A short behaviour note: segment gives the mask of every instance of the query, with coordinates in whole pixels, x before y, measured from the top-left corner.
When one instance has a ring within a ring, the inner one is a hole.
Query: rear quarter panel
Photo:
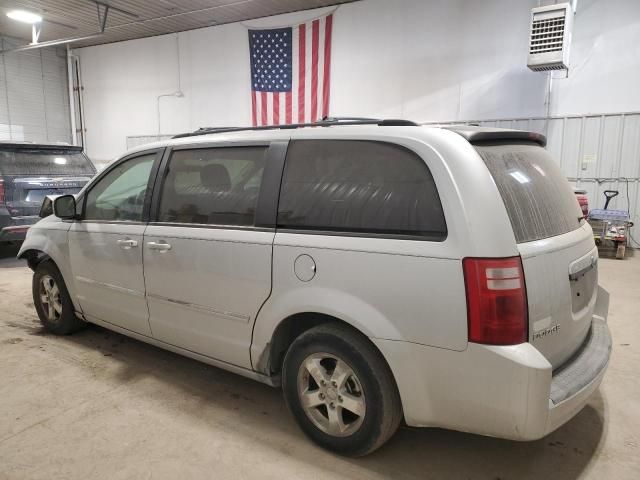
[[[417,245],[404,245],[410,241],[277,233],[274,248],[273,293],[263,308],[256,332],[261,336],[268,336],[271,323],[300,312],[315,312],[334,316],[348,322],[370,337],[409,341],[459,350],[466,348],[466,308],[460,263],[457,259],[432,257],[407,250],[419,250]],[[303,254],[311,256],[316,263],[316,276],[308,282],[300,281],[293,270],[296,259]],[[454,302],[445,302],[442,298],[454,298]]]

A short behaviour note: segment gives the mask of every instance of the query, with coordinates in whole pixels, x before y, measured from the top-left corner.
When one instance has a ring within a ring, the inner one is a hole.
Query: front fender
[[[52,260],[60,271],[64,279],[65,283],[75,307],[76,311],[81,311],[76,298],[76,291],[74,279],[71,268],[68,244],[68,234],[71,224],[70,222],[64,222],[52,216],[42,220],[30,228],[27,232],[26,237],[18,253],[17,257],[23,259],[28,257],[30,251],[41,252]]]
[[[401,335],[393,323],[374,307],[362,299],[339,290],[321,286],[313,287],[307,285],[302,287],[284,291],[279,294],[274,292],[259,312],[255,322],[251,352],[252,366],[257,369],[258,361],[262,356],[271,341],[273,334],[280,323],[287,318],[297,314],[306,313],[316,313],[335,317],[349,324],[368,337],[397,340],[402,340]]]

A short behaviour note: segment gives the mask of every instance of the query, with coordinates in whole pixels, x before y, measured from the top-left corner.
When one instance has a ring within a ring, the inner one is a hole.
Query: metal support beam
[[[100,27],[100,32],[103,33],[106,27],[107,18],[110,6],[100,3],[96,2],[97,14]]]
[[[135,18],[139,18],[139,15],[124,9],[117,7],[112,6],[109,4],[102,1],[96,0],[88,0],[94,3],[99,7],[104,7],[102,8],[110,9],[121,14]]]

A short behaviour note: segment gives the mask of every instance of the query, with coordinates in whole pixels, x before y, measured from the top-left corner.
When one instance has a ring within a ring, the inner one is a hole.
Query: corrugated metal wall
[[[67,76],[66,51],[62,48],[43,48],[17,53],[8,53],[0,56],[0,140],[9,140],[43,142],[71,142],[70,113]],[[0,38],[2,49],[23,45],[26,41],[6,38]]]
[[[546,135],[548,140],[547,148],[559,163],[563,171],[572,185],[587,191],[591,208],[603,208],[605,198],[602,192],[606,190],[617,190],[621,193],[611,203],[609,208],[629,210],[633,221],[638,226],[630,231],[634,238],[633,247],[640,247],[640,199],[640,112],[629,112],[598,115],[481,120],[449,123],[471,123],[487,126],[535,131]]]

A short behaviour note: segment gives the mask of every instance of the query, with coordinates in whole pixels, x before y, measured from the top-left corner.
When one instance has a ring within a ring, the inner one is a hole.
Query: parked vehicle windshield
[[[0,150],[0,173],[7,175],[88,175],[93,176],[96,172],[95,168],[88,158],[82,152],[71,152],[68,150],[51,150],[41,151],[35,148],[33,150],[29,149],[24,149],[4,151]]]
[[[557,164],[545,149],[534,143],[522,143],[501,142],[474,146],[484,161],[494,179],[505,205],[518,243],[528,242],[563,234],[575,230],[580,226],[583,216],[571,187]]]

